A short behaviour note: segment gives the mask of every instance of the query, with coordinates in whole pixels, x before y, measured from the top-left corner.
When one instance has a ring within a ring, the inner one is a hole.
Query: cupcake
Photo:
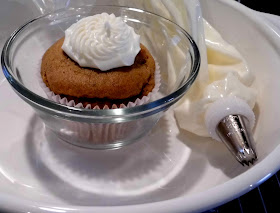
[[[58,102],[64,104],[87,108],[99,109],[120,108],[143,104],[151,99],[151,94],[155,93],[158,89],[159,85],[159,75],[158,66],[153,57],[145,46],[140,43],[140,36],[135,33],[133,28],[129,26],[119,17],[117,17],[113,14],[102,13],[84,18],[79,21],[66,30],[65,37],[60,39],[47,50],[42,59],[41,68],[41,76],[47,90],[49,97]]]

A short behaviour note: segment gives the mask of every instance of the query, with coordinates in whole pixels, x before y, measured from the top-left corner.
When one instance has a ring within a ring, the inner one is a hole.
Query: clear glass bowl
[[[53,131],[58,137],[72,144],[86,148],[99,149],[109,149],[118,148],[133,142],[147,134],[157,122],[167,109],[175,103],[183,96],[193,83],[198,73],[200,62],[200,58],[198,49],[195,43],[189,34],[183,29],[171,21],[157,15],[139,9],[115,6],[86,6],[84,7],[63,9],[40,17],[30,21],[21,27],[12,34],[6,43],[2,52],[1,61],[4,74],[15,91],[21,98],[34,108],[34,109],[42,119],[46,127]],[[84,17],[100,13],[102,12],[113,13],[117,16],[121,16],[126,23],[134,28],[136,32],[141,35],[141,43],[143,43],[157,60],[160,66],[161,82],[161,86],[156,99],[149,103],[139,106],[129,108],[101,110],[85,109],[70,107],[59,104],[47,99],[39,83],[39,78],[41,58],[47,49],[56,41],[64,36],[64,31],[75,22]]]

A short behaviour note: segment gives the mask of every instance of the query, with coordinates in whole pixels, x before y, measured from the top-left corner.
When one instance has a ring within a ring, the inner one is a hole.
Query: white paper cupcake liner
[[[125,141],[127,138],[131,138],[133,131],[137,131],[139,126],[144,125],[145,121],[140,120],[132,121],[125,123],[86,123],[66,120],[60,125],[64,127],[59,130],[53,130],[58,134],[60,138],[72,144],[84,147],[89,147],[93,148],[97,145],[105,145],[117,143],[121,141]],[[119,108],[114,103],[110,109],[122,108],[127,108],[136,106],[144,104],[149,102],[153,100],[159,90],[161,84],[160,67],[157,61],[155,60],[156,69],[155,72],[155,85],[152,91],[148,95],[136,100],[127,104],[121,104]],[[38,72],[38,77],[39,83],[41,87],[46,94],[49,99],[57,103],[73,107],[91,109],[90,103],[85,106],[81,103],[76,103],[72,100],[68,101],[66,97],[63,98],[59,95],[55,95],[45,84],[42,79],[40,72]],[[102,109],[109,109],[109,108],[106,104]],[[100,109],[99,106],[96,106],[92,109]]]
[[[64,127],[65,134],[62,130],[58,133],[61,138],[66,141],[72,144],[88,148],[93,148],[97,145],[102,145],[113,144],[117,142],[124,141],[126,140],[126,138],[132,135],[138,125],[139,121],[133,121],[126,123],[84,123],[80,122],[66,121]]]
[[[127,108],[142,105],[151,101],[156,93],[158,92],[161,84],[160,70],[160,66],[155,58],[155,68],[156,66],[155,73],[155,85],[153,89],[147,96],[143,96],[142,98],[138,98],[133,102],[128,102],[126,105],[121,103],[119,107],[115,104],[112,105],[111,109],[123,108]],[[74,100],[70,100],[70,101],[65,97],[62,98],[60,95],[57,95],[49,89],[43,81],[40,72],[38,72],[38,80],[41,87],[46,94],[49,99],[57,103],[68,106],[73,107],[79,108],[94,109],[100,109],[100,107],[99,106],[91,107],[91,104],[87,104],[85,107],[81,102],[76,104]],[[110,109],[106,104],[102,109]]]

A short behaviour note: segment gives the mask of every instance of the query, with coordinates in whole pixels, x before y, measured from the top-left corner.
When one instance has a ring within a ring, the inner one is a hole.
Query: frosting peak
[[[113,14],[102,13],[84,18],[69,27],[65,32],[65,39],[62,48],[67,55],[73,60],[77,62],[82,67],[86,67],[97,68],[103,71],[106,71],[115,68],[125,66],[131,66],[134,62],[136,56],[140,50],[140,36],[135,33],[133,28],[129,26],[119,17],[117,17]]]

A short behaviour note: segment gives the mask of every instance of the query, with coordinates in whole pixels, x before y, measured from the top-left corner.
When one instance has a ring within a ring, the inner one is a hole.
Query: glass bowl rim
[[[111,5],[87,5],[83,6],[59,9],[42,15],[30,20],[21,26],[12,33],[5,43],[2,51],[1,58],[2,69],[6,78],[11,85],[22,98],[37,108],[43,108],[48,111],[53,112],[58,115],[68,114],[68,116],[96,117],[119,116],[135,116],[143,114],[149,115],[158,112],[162,108],[166,108],[179,99],[189,88],[195,80],[198,74],[200,66],[200,57],[199,50],[195,42],[188,32],[174,22],[160,15],[141,9],[131,7]],[[9,59],[10,48],[21,32],[34,22],[50,15],[76,9],[86,8],[88,7],[109,7],[122,8],[131,11],[145,13],[154,16],[174,25],[180,30],[187,39],[193,51],[193,62],[189,76],[185,83],[175,91],[168,95],[154,101],[141,105],[132,107],[112,109],[89,109],[72,107],[56,103],[39,95],[36,94],[25,87],[19,81],[13,77],[11,68],[8,63]]]

